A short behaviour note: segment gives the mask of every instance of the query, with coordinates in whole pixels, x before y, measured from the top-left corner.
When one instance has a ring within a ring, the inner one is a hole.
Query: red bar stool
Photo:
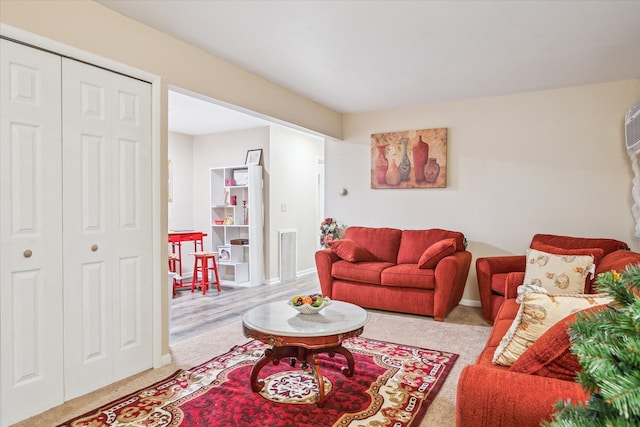
[[[218,292],[222,291],[221,290],[216,258],[218,252],[197,252],[189,254],[194,256],[194,266],[191,287],[191,292],[193,293],[197,285],[200,285],[202,289],[202,294],[205,295],[209,285],[209,283],[216,283]],[[215,281],[209,281],[209,272],[210,270],[214,272],[215,276]],[[198,281],[198,272],[200,272],[201,279]],[[211,265],[208,264],[211,260]]]

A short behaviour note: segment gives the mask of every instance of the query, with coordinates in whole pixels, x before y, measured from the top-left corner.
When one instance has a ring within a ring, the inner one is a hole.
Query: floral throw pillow
[[[585,288],[585,280],[588,274],[594,270],[594,257],[591,255],[558,255],[533,249],[528,249],[527,254],[524,284],[539,286],[547,289],[550,293],[579,294],[583,293]]]
[[[520,308],[510,328],[502,339],[494,354],[493,363],[505,366],[510,366],[548,330],[556,323],[572,313],[611,302],[612,298],[603,294],[551,294],[542,289],[536,290],[531,289],[527,292],[523,293],[519,296]]]

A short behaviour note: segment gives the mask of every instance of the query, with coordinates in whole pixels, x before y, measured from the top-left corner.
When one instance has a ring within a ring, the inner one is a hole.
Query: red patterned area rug
[[[347,363],[342,355],[337,354],[332,358],[325,354],[320,355],[326,395],[325,406],[319,409],[315,403],[317,396],[317,385],[312,371],[293,368],[284,361],[277,365],[270,364],[262,369],[259,376],[266,381],[261,393],[252,392],[249,382],[251,368],[267,347],[259,341],[253,340],[190,370],[180,370],[170,377],[155,384],[60,425],[65,426],[143,426],[147,427],[184,426],[250,426],[263,425],[287,427],[300,426],[418,426],[458,357],[456,354],[371,340],[359,337],[346,340],[343,345],[351,351],[355,360],[355,374],[346,378],[339,369]]]

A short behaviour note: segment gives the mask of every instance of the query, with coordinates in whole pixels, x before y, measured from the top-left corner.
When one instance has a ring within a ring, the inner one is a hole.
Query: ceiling
[[[357,113],[409,107],[442,102],[636,78],[640,78],[640,1],[345,1],[320,1],[130,0],[96,0],[105,6],[209,52],[214,55],[341,113]]]

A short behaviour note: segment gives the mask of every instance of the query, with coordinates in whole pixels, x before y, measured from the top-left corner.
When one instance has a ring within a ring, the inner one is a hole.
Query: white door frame
[[[0,23],[0,35],[17,41],[114,71],[149,82],[152,86],[152,177],[159,177],[152,180],[152,233],[153,239],[152,262],[152,281],[155,285],[151,296],[153,311],[153,368],[158,368],[171,362],[170,353],[162,354],[162,294],[168,295],[165,289],[167,283],[166,262],[160,262],[167,257],[167,225],[161,221],[162,212],[166,212],[167,202],[166,185],[162,185],[162,180],[158,178],[163,176],[162,171],[167,169],[167,144],[162,145],[162,114],[163,82],[159,76],[129,66],[26,31]],[[165,103],[168,96],[164,95]],[[168,324],[168,319],[163,322]]]

